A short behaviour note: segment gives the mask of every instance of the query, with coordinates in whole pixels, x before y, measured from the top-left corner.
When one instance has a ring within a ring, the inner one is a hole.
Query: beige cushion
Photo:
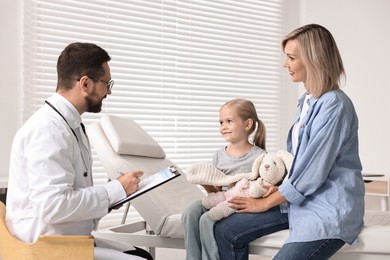
[[[137,124],[133,120],[129,119],[123,120],[123,118],[111,115],[106,115],[101,118],[100,122],[103,130],[105,134],[116,154],[123,155],[133,155],[150,157],[155,158],[165,158],[165,153],[158,143]]]
[[[389,212],[367,211],[365,217],[365,226],[359,236],[359,242],[354,245],[350,245],[346,244],[341,250],[341,252],[379,252],[388,254],[390,253],[390,249],[387,245],[390,231],[390,216]],[[282,231],[276,232],[255,240],[250,244],[253,246],[258,246],[270,248],[279,248],[283,245],[289,234],[289,230],[284,230]],[[184,235],[181,224],[181,214],[176,214],[168,217],[161,232],[161,236],[175,238],[183,238]]]

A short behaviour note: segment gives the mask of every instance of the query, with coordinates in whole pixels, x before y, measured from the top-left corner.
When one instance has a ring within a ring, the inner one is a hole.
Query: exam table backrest
[[[87,130],[91,144],[96,151],[109,178],[114,179],[118,176],[118,171],[126,172],[136,170],[142,170],[144,173],[143,177],[147,177],[165,167],[174,164],[167,159],[165,153],[159,144],[136,123],[132,119],[120,117],[112,115],[105,115],[97,122],[90,125]],[[174,219],[180,218],[180,215],[184,209],[191,201],[203,198],[204,194],[197,186],[188,182],[184,174],[181,176],[147,193],[142,195],[131,201],[133,206],[144,219],[152,230],[158,235],[170,237],[174,237],[178,230],[173,230],[175,225],[170,228],[168,223]]]

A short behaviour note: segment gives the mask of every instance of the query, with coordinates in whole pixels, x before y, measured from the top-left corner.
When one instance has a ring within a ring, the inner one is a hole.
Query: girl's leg
[[[266,212],[260,213],[236,213],[216,223],[215,228],[215,235],[219,251],[220,259],[225,260],[231,259],[238,260],[244,260],[248,259],[248,243],[258,238],[284,229],[288,229],[288,217],[286,213],[281,213],[279,205]]]
[[[328,259],[340,249],[345,243],[343,240],[337,239],[324,239],[322,240],[313,241],[307,242],[295,242],[284,244],[280,251],[276,255],[273,259],[276,260],[280,259],[281,260],[324,260]]]
[[[200,218],[206,210],[202,205],[200,201],[194,201],[185,209],[183,213],[181,218],[182,224],[184,231],[184,237],[186,252],[186,260],[197,260],[201,259],[202,255],[201,247],[202,248],[200,237],[200,228],[199,224]]]
[[[209,211],[207,211],[201,216],[200,221],[200,239],[202,246],[202,260],[219,260],[218,248],[214,234],[214,229],[215,221],[211,219],[209,215]]]

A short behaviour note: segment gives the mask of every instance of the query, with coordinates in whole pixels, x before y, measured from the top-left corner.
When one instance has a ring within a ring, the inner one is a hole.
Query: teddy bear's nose
[[[270,166],[271,165],[267,164],[264,166],[266,169],[270,168]]]

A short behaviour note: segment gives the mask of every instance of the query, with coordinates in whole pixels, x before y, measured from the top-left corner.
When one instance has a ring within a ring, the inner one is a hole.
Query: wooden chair
[[[38,240],[34,243],[26,243],[13,236],[8,229],[5,222],[6,211],[6,207],[3,202],[0,202],[0,258],[3,260],[15,260],[13,259],[24,260],[43,259],[47,260],[54,259],[52,260],[79,259],[94,259],[94,240],[92,236],[40,236]]]

